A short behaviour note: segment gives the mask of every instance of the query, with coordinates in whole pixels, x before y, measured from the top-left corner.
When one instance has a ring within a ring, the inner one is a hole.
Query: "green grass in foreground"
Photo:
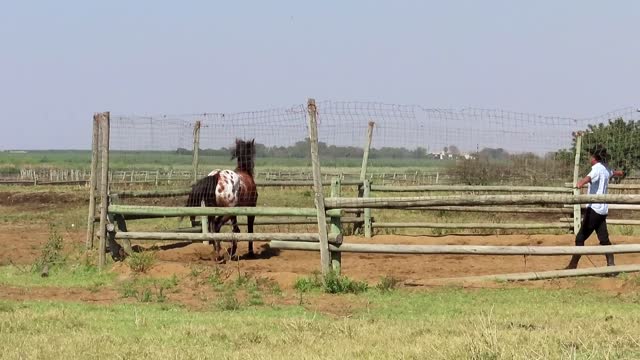
[[[12,286],[23,287],[45,286],[50,287],[68,287],[95,288],[112,284],[116,276],[114,273],[106,272],[100,272],[95,266],[89,265],[76,265],[61,267],[54,266],[50,268],[48,277],[42,277],[39,271],[34,271],[33,267],[28,265],[22,266],[16,266],[10,265],[0,267],[0,284]]]
[[[374,291],[361,295],[343,295],[346,304],[365,299],[367,305],[348,317],[336,317],[308,311],[300,306],[256,306],[234,311],[224,311],[212,305],[209,311],[193,312],[167,304],[127,304],[104,306],[70,303],[0,301],[0,352],[5,359],[32,358],[60,359],[73,358],[231,358],[236,359],[259,358],[390,358],[467,359],[547,359],[553,358],[602,359],[635,359],[640,357],[640,310],[638,302],[586,291],[560,291],[517,289],[481,290],[441,289],[422,293],[399,291],[384,294]]]

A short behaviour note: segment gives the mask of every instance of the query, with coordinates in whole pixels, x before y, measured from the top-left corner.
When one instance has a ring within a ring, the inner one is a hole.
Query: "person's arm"
[[[576,183],[575,188],[580,189],[585,185],[591,182],[591,177],[588,175]]]
[[[625,172],[622,170],[614,170],[612,173],[612,177],[623,177],[625,176]]]

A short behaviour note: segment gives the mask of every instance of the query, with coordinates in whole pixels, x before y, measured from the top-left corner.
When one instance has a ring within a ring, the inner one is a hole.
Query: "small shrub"
[[[139,299],[140,302],[151,302],[152,298],[152,293],[150,289],[149,288],[145,288],[142,293],[141,297]]]
[[[400,281],[397,279],[393,277],[384,276],[376,286],[376,287],[380,292],[385,293],[390,292],[396,288]]]
[[[63,238],[58,232],[56,228],[52,224],[50,227],[49,237],[41,252],[41,254],[34,264],[33,269],[34,272],[41,272],[46,265],[52,266],[61,265],[64,263],[64,257],[62,253],[63,245]]]
[[[224,294],[218,303],[218,307],[222,310],[227,311],[234,311],[240,309],[240,303],[236,296],[235,289],[229,288]]]
[[[128,282],[123,283],[121,289],[121,293],[123,298],[126,298],[133,297],[137,298],[138,294],[138,290],[134,287],[134,283],[130,281],[126,281]]]
[[[624,225],[620,227],[620,234],[626,236],[632,236],[634,233],[634,229],[632,226],[626,225]]]
[[[308,292],[317,289],[322,289],[325,293],[338,294],[349,293],[358,294],[367,291],[369,286],[366,282],[355,281],[345,276],[338,275],[336,272],[332,271],[323,277],[318,272],[314,273],[312,277],[298,278],[294,284],[294,288],[301,293]]]
[[[211,273],[207,279],[207,280],[211,285],[214,289],[219,291],[223,289],[224,282],[222,278],[222,272],[219,268],[215,268],[215,270]]]
[[[352,280],[344,276],[341,276],[331,270],[324,278],[323,290],[328,293],[336,294],[345,293],[349,293],[358,294],[367,291],[369,286],[366,282],[363,282]]]
[[[302,293],[311,291],[315,289],[320,289],[323,285],[320,276],[319,272],[315,272],[311,277],[297,278],[294,284],[294,289]]]
[[[135,273],[143,273],[150,269],[153,264],[155,260],[154,253],[150,252],[141,252],[137,253],[134,253],[126,260],[131,270]]]

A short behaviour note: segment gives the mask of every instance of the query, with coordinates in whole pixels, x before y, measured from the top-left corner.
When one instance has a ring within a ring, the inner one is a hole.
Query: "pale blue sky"
[[[161,114],[246,111],[304,103],[309,96],[322,100],[376,101],[439,108],[483,107],[573,117],[587,117],[625,106],[639,106],[640,54],[640,1],[253,1],[58,1],[3,1],[0,8],[0,149],[89,148],[92,113],[107,110],[120,114]]]

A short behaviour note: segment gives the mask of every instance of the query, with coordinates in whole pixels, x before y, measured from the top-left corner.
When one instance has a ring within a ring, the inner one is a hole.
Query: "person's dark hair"
[[[602,162],[607,163],[609,159],[609,156],[605,147],[604,146],[599,144],[590,150],[590,154],[599,162]]]

